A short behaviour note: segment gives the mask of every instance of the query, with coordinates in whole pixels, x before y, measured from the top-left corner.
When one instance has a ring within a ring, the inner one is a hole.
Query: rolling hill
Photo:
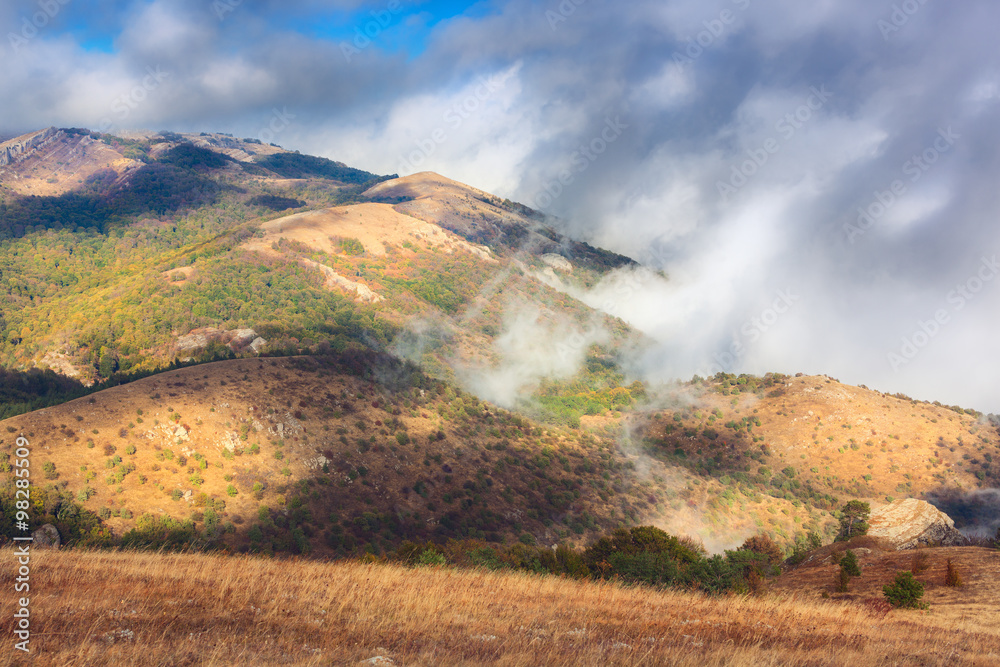
[[[147,134],[125,138],[80,130],[51,128],[6,142],[0,148],[7,161],[0,169],[0,313],[0,366],[31,377],[8,379],[4,416],[84,393],[86,386],[116,383],[168,368],[175,360],[212,360],[245,350],[231,344],[235,331],[254,331],[255,352],[306,352],[319,343],[341,350],[354,343],[416,361],[437,377],[465,385],[471,370],[503,366],[505,335],[530,323],[538,331],[569,338],[587,330],[591,338],[559,371],[569,378],[581,357],[600,359],[609,372],[578,378],[594,389],[612,389],[625,383],[616,361],[617,351],[643,342],[624,322],[589,308],[571,295],[632,260],[570,240],[545,225],[534,211],[429,172],[404,178],[380,177],[339,163],[223,135]],[[59,377],[37,375],[47,369],[79,383],[68,387]],[[530,376],[517,385],[531,387],[539,378]]]
[[[579,428],[541,424],[481,400],[391,357],[359,349],[304,357],[248,358],[185,367],[1,422],[0,465],[9,471],[14,438],[21,433],[33,443],[37,468],[46,470],[45,486],[37,490],[37,523],[54,522],[66,539],[84,544],[117,541],[134,529],[133,542],[153,541],[160,529],[176,529],[175,543],[205,540],[227,550],[343,555],[392,552],[405,541],[477,539],[495,543],[585,544],[618,525],[651,524],[701,540],[713,553],[736,546],[751,534],[765,532],[789,549],[812,532],[829,542],[837,528],[836,511],[850,498],[879,504],[897,497],[922,497],[943,502],[965,528],[988,528],[980,515],[954,510],[971,507],[977,489],[995,483],[988,461],[1000,453],[998,432],[971,415],[842,385],[828,378],[770,376],[734,386],[724,379],[678,384],[656,397],[625,389],[615,395],[622,408],[583,417]],[[868,414],[880,415],[866,442],[853,443],[842,423],[869,425]]]

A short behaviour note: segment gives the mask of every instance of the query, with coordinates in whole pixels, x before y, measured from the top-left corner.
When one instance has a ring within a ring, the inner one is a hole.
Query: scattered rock
[[[384,666],[386,667],[393,666],[396,664],[394,661],[387,657],[379,655],[363,661],[359,664],[366,665]]]
[[[33,546],[37,548],[59,548],[61,543],[61,539],[57,528],[51,524],[44,524],[32,533],[33,542]]]
[[[947,515],[926,501],[911,498],[896,500],[889,504],[873,510],[869,522],[869,536],[883,539],[898,550],[911,549],[920,546],[953,546],[961,543],[961,534],[954,526],[954,521]]]
[[[309,469],[320,469],[331,461],[321,454],[313,458],[307,459],[303,462],[305,466]]]

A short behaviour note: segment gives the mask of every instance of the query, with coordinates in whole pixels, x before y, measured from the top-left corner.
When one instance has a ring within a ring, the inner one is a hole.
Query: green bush
[[[419,566],[434,566],[445,565],[447,561],[444,555],[431,548],[427,548],[421,553],[417,559],[416,564]]]
[[[238,490],[237,489],[234,485],[230,484],[227,487],[226,492],[230,497],[234,497],[238,494]]]
[[[836,592],[844,593],[849,592],[849,588],[850,576],[847,571],[842,567],[838,570],[837,577]]]
[[[861,576],[861,572],[856,555],[853,551],[847,550],[840,561],[840,567],[850,576]]]
[[[898,608],[907,608],[926,609],[928,605],[920,601],[924,593],[924,585],[916,579],[911,571],[905,571],[897,573],[894,583],[883,586],[883,593],[885,597],[892,606]]]

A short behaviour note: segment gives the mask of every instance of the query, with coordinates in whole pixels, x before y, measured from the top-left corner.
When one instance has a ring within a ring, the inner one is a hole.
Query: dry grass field
[[[822,600],[815,591],[796,583],[796,574],[787,575],[763,598],[710,598],[696,593],[668,592],[552,577],[341,562],[71,550],[35,552],[31,561],[32,656],[25,658],[6,643],[0,664],[79,665],[730,665],[983,665],[1000,663],[1000,636],[996,588],[998,553],[963,549],[952,554],[969,577],[967,586],[949,593],[930,590],[930,611],[871,611],[862,599]],[[0,586],[11,590],[13,553],[5,548]],[[11,638],[12,619],[5,601],[1,634]]]

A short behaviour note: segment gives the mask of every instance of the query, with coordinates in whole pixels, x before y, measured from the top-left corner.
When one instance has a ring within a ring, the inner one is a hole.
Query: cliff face
[[[22,160],[48,141],[61,133],[54,126],[41,131],[21,136],[0,144],[0,167]]]
[[[947,515],[925,501],[910,498],[898,500],[871,512],[868,535],[888,540],[898,550],[915,548],[919,546],[950,546],[960,543],[961,535],[954,525],[954,521]]]

